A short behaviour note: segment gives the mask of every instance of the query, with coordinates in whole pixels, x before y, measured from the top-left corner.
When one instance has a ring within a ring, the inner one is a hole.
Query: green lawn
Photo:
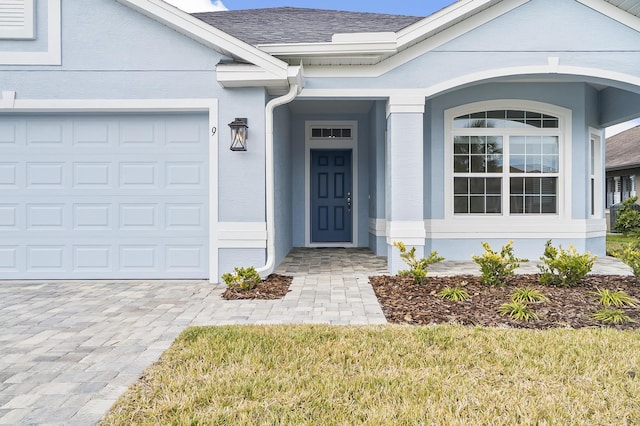
[[[615,251],[621,251],[624,247],[626,245],[637,241],[637,237],[628,235],[626,236],[622,234],[607,234],[606,239],[606,250],[607,254],[611,255]]]
[[[640,332],[605,329],[558,329],[542,331],[478,328],[445,325],[429,327],[388,326],[364,327],[298,326],[230,326],[187,329],[173,345],[115,405],[101,424],[306,425],[438,425],[587,424],[591,425],[640,424]]]

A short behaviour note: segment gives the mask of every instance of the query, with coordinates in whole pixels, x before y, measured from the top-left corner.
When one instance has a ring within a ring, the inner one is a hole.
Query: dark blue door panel
[[[313,243],[340,242],[352,242],[352,183],[351,160],[352,154],[351,150],[311,150],[311,238]]]

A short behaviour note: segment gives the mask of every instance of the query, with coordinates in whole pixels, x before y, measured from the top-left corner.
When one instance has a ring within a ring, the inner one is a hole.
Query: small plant
[[[502,315],[508,315],[511,319],[519,321],[526,321],[535,320],[539,319],[538,315],[525,303],[517,302],[510,302],[502,305],[498,308],[498,312]]]
[[[525,303],[533,303],[537,302],[548,301],[548,297],[541,292],[537,290],[530,287],[526,287],[521,289],[517,288],[511,296],[511,300],[514,302]]]
[[[551,240],[548,240],[545,245],[544,255],[539,259],[544,263],[538,266],[542,274],[540,280],[543,285],[552,285],[564,287],[574,287],[590,272],[597,257],[592,255],[588,252],[580,255],[575,248],[571,244],[566,251],[562,247],[556,248],[552,246]]]
[[[638,211],[638,206],[635,205],[638,199],[636,195],[623,201],[617,211],[616,222],[614,228],[617,232],[620,232],[626,235],[640,227],[640,211]]]
[[[436,294],[440,297],[440,298],[457,302],[462,301],[466,301],[470,299],[470,295],[463,289],[459,287],[446,287]]]
[[[633,273],[636,278],[640,278],[640,251],[637,246],[637,244],[627,244],[624,248],[622,252],[613,252],[612,254],[633,269]]]
[[[603,308],[593,314],[592,317],[596,320],[602,322],[616,324],[622,324],[632,322],[632,320],[623,310],[616,308]]]
[[[620,290],[618,291],[613,291],[606,289],[600,289],[598,288],[596,292],[593,292],[598,298],[599,303],[605,306],[611,306],[620,307],[627,306],[636,307],[637,300],[629,295],[625,292]]]
[[[518,258],[513,255],[513,241],[510,241],[502,247],[500,252],[494,252],[487,241],[482,243],[485,253],[481,256],[472,256],[473,261],[480,266],[481,272],[481,282],[485,285],[495,286],[504,285],[507,278],[514,275],[514,271],[519,267],[521,262],[528,262],[528,259]]]
[[[261,277],[253,266],[245,268],[235,267],[234,270],[234,274],[226,273],[221,276],[222,280],[230,287],[235,287],[244,290],[251,290],[261,281]]]
[[[416,259],[416,248],[414,247],[407,251],[406,245],[401,242],[393,242],[394,246],[400,250],[400,256],[405,263],[409,266],[409,270],[400,270],[397,275],[404,276],[411,276],[416,284],[422,284],[425,282],[429,265],[442,261],[444,258],[438,255],[436,251],[431,252],[428,258]]]

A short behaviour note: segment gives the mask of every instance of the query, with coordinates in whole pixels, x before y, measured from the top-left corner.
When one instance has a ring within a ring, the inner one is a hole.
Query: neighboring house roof
[[[217,12],[194,13],[193,16],[249,44],[255,45],[281,43],[318,43],[331,42],[333,34],[340,33],[392,32],[397,32],[408,26],[421,20],[423,17],[354,12],[288,7],[255,9]]]
[[[606,139],[606,170],[616,170],[636,167],[640,165],[640,125],[613,136]]]

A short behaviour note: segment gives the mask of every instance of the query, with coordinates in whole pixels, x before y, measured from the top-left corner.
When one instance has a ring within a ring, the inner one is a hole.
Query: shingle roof
[[[385,32],[396,32],[422,19],[421,17],[314,9],[286,7],[257,9],[217,12],[194,13],[193,16],[249,44],[308,43],[331,42],[332,35],[336,33]]]
[[[640,126],[637,126],[606,139],[606,170],[613,170],[634,167],[640,165]]]

